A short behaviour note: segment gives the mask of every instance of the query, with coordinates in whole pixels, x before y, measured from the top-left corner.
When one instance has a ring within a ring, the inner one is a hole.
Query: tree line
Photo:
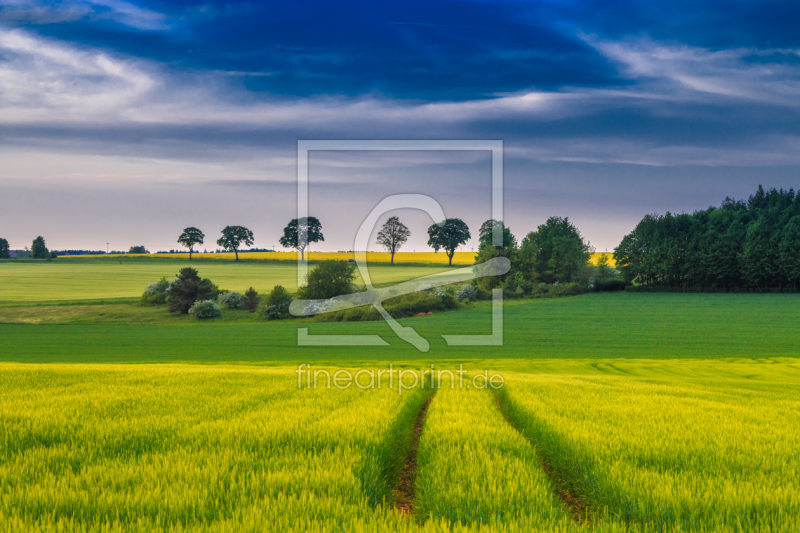
[[[688,214],[647,215],[638,224],[633,231],[624,237],[613,253],[617,266],[626,280],[650,287],[661,287],[673,289],[756,290],[780,289],[800,290],[800,197],[794,190],[772,189],[766,191],[760,184],[758,190],[745,201],[726,198],[719,208],[714,207]]]

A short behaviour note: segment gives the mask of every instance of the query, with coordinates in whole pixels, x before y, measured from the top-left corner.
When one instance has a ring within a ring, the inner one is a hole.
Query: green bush
[[[282,285],[276,285],[268,296],[265,303],[264,312],[265,316],[271,320],[289,318],[289,305],[291,304],[292,298],[288,291]]]
[[[308,273],[306,285],[298,289],[298,298],[307,300],[320,299],[326,299],[355,292],[354,281],[357,264],[342,260],[327,260],[321,262]]]
[[[219,294],[217,300],[220,305],[229,308],[238,308],[242,304],[243,298],[241,294],[232,290],[231,292],[223,292]]]
[[[456,309],[459,305],[451,291],[439,288],[435,288],[430,290],[420,291],[385,300],[383,304],[384,309],[394,318],[410,317],[420,313],[439,312]],[[362,306],[356,308],[340,311],[316,315],[315,320],[322,322],[339,322],[362,321],[381,320],[382,318],[376,309],[371,306]]]
[[[624,280],[618,279],[599,279],[595,281],[595,290],[600,291],[621,291],[625,290],[628,285]]]
[[[242,307],[246,310],[252,313],[255,312],[259,304],[259,300],[258,292],[251,287],[245,292],[243,300]]]
[[[477,299],[478,295],[478,288],[474,285],[469,283],[461,286],[455,292],[455,296],[457,300],[462,301],[471,301]]]
[[[211,300],[206,300],[204,301],[197,301],[189,308],[188,313],[191,314],[200,319],[214,318],[220,316],[221,312],[220,308]]]
[[[199,277],[197,270],[187,267],[180,270],[177,279],[170,283],[168,290],[167,302],[171,312],[178,312],[184,314],[188,313],[195,302],[215,299],[221,292],[217,286],[207,279]]]
[[[141,298],[141,304],[146,305],[162,305],[166,303],[167,299],[167,294],[171,283],[163,276],[162,279],[157,282],[153,282],[148,284]]]

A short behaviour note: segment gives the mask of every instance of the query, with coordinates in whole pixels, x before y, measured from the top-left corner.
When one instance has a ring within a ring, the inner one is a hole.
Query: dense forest
[[[617,266],[627,281],[651,287],[716,290],[800,290],[800,197],[792,190],[765,190],[761,186],[746,202],[726,198],[719,208],[714,207],[691,214],[646,215],[631,233],[625,236],[613,253]]]

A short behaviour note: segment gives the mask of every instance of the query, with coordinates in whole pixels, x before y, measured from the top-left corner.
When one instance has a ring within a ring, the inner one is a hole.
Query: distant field
[[[412,326],[431,343],[431,351],[423,354],[398,338],[384,322],[332,323],[304,323],[311,334],[381,334],[393,347],[325,347],[305,348],[297,346],[297,324],[290,321],[233,324],[222,321],[205,323],[184,316],[180,324],[171,323],[165,311],[151,323],[141,316],[127,316],[131,325],[103,324],[96,307],[83,325],[46,325],[0,324],[0,360],[24,362],[147,362],[196,361],[209,362],[242,361],[273,364],[283,361],[326,361],[336,363],[370,361],[522,359],[535,360],[574,358],[655,358],[790,357],[800,355],[800,296],[788,294],[687,294],[599,293],[551,300],[509,301],[504,308],[504,347],[480,346],[447,347],[440,334],[489,334],[491,327],[491,310],[484,302],[463,310],[401,320],[403,325]],[[0,316],[15,317],[13,309],[0,311]],[[108,313],[119,312],[109,305]]]
[[[291,262],[265,261],[261,262],[191,261],[187,259],[122,257],[115,259],[107,257],[92,259],[75,257],[47,262],[24,262],[8,261],[0,262],[0,302],[11,303],[139,297],[149,282],[158,281],[162,276],[172,280],[180,269],[187,266],[197,269],[201,276],[209,278],[221,288],[243,292],[251,286],[260,292],[268,292],[278,283],[291,291],[296,290],[297,282],[296,265]],[[444,272],[451,268],[446,265],[390,265],[378,263],[370,266],[370,274],[375,285],[392,284],[423,276]]]
[[[448,256],[443,252],[397,252],[394,259],[395,264],[425,264],[448,265]],[[245,252],[239,251],[240,260],[297,261],[300,254],[296,252]],[[355,257],[353,252],[306,252],[307,261],[316,261],[338,259],[344,261]],[[153,254],[115,255],[73,256],[78,257],[104,258],[123,257],[173,258],[188,259],[188,253],[180,253],[176,254]],[[475,252],[455,252],[453,260],[453,265],[466,265],[474,263]],[[192,258],[219,260],[235,260],[235,253],[213,253],[201,254],[195,253]],[[368,252],[367,261],[371,263],[390,263],[391,255],[386,252]]]
[[[447,265],[448,259],[444,253],[422,252],[397,252],[394,260],[396,264],[440,264]],[[295,252],[246,252],[240,252],[240,259],[249,260],[267,260],[296,261],[299,254]],[[335,259],[347,259],[354,258],[354,253],[320,252],[308,252],[305,257],[310,261],[315,261]],[[128,257],[177,258],[181,259],[188,258],[188,254],[113,255],[82,256],[74,256],[75,258],[80,257],[105,258]],[[453,259],[453,265],[466,265],[473,264],[476,252],[455,252]],[[377,263],[389,263],[391,258],[389,253],[381,252],[368,252],[367,257],[368,262]],[[194,254],[194,258],[209,259],[235,260],[235,255],[230,253],[212,254]],[[592,254],[592,261],[595,265],[600,256],[606,255],[609,260],[609,265],[614,266],[613,254],[604,252]]]
[[[416,389],[401,396],[393,389],[298,389],[295,367],[269,369],[247,366],[139,365],[0,365],[0,528],[4,531],[290,531],[352,531],[611,532],[715,531],[719,533],[797,531],[800,527],[800,462],[796,453],[800,424],[800,367],[795,360],[633,361],[597,362],[553,360],[548,365],[526,362],[469,365],[470,370],[492,369],[505,375],[501,396],[511,423],[502,416],[491,391],[445,387],[434,396],[421,432],[415,488],[417,501],[413,517],[394,510],[394,488],[405,460],[414,419],[429,391]],[[592,524],[578,523],[575,510],[561,499],[565,489],[579,505]]]

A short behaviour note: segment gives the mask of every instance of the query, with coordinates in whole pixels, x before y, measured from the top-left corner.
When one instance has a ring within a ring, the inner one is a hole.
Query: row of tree
[[[457,248],[466,243],[471,236],[467,225],[461,219],[451,218],[439,224],[432,224],[428,230],[429,238],[428,244],[436,251],[444,250],[451,265],[453,256]],[[315,217],[293,218],[283,230],[283,236],[278,240],[282,247],[298,249],[303,260],[305,250],[309,244],[324,241],[321,222]],[[395,216],[386,221],[377,235],[377,243],[384,247],[391,255],[391,263],[393,264],[394,255],[407,241],[412,232]],[[243,246],[252,246],[254,237],[252,231],[242,226],[227,226],[222,231],[222,236],[216,241],[219,246],[234,251],[238,262],[238,250]],[[196,227],[188,227],[183,230],[177,242],[189,249],[190,261],[194,246],[204,244],[205,234]]]
[[[757,192],[745,202],[726,198],[719,208],[714,207],[688,214],[647,215],[630,234],[626,235],[614,253],[617,266],[627,280],[643,285],[673,288],[700,288],[734,290],[751,289],[800,289],[800,196],[792,190],[765,190],[759,185]]]

